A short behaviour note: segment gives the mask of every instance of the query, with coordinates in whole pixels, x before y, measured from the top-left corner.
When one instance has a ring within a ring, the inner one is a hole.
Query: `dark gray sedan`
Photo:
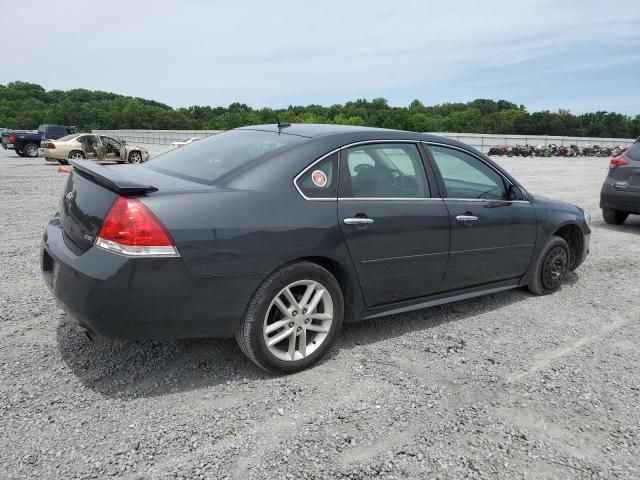
[[[105,166],[76,160],[58,211],[45,230],[42,247],[42,274],[51,291],[89,335],[126,338],[235,337],[244,353],[259,366],[271,372],[297,372],[318,360],[333,345],[342,323],[408,311],[525,286],[538,295],[557,291],[567,273],[582,264],[589,250],[590,216],[573,205],[533,195],[485,155],[464,144],[436,136],[400,131],[324,125],[270,125],[235,129],[169,152],[141,165]]]

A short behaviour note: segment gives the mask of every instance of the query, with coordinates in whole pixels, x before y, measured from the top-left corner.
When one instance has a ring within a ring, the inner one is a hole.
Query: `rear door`
[[[489,164],[479,157],[463,149],[443,145],[427,144],[427,149],[431,155],[440,186],[451,220],[451,250],[447,269],[441,291],[450,291],[504,280],[517,279],[525,273],[531,260],[536,239],[536,216],[532,206],[525,198],[523,192]]]
[[[446,206],[438,193],[433,174],[427,173],[419,144],[415,142],[370,142],[342,149],[340,156],[340,189],[338,201],[338,220],[358,276],[366,304],[371,307],[425,296],[436,292],[440,286],[446,269],[450,238],[450,223]]]

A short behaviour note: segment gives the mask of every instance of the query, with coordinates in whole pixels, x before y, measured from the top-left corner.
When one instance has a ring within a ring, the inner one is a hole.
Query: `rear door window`
[[[371,144],[348,148],[345,155],[348,173],[345,177],[346,183],[343,196],[359,198],[422,198],[430,196],[429,189],[421,156],[416,145],[408,143]]]

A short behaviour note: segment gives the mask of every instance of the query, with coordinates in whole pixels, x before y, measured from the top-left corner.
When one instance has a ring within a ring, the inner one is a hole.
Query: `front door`
[[[371,307],[425,296],[436,292],[439,288],[446,269],[450,238],[450,222],[446,206],[437,193],[433,199],[418,144],[394,142],[366,144],[343,149],[340,156],[340,193],[338,201],[338,219],[360,282],[366,305]]]
[[[522,191],[491,166],[476,156],[456,148],[433,145],[428,145],[451,220],[451,251],[446,274],[440,291],[450,291],[504,280],[517,279],[526,272],[532,256],[536,239],[536,217],[533,207],[525,199]]]

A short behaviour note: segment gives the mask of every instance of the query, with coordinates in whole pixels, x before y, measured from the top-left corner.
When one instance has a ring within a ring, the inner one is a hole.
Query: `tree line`
[[[34,129],[45,123],[77,126],[83,130],[100,129],[207,129],[224,130],[252,124],[275,123],[276,115],[281,122],[300,123],[325,123],[359,125],[425,132],[454,132],[632,138],[640,137],[640,114],[633,117],[613,112],[600,111],[575,115],[566,110],[533,112],[528,112],[525,106],[502,100],[477,99],[466,103],[450,103],[428,106],[416,99],[407,107],[391,107],[385,98],[362,99],[329,106],[314,105],[292,106],[281,109],[262,108],[257,110],[243,103],[233,103],[226,107],[194,106],[183,108],[174,108],[155,101],[100,91],[82,89],[46,91],[41,85],[17,81],[0,86],[0,127],[19,129]]]

